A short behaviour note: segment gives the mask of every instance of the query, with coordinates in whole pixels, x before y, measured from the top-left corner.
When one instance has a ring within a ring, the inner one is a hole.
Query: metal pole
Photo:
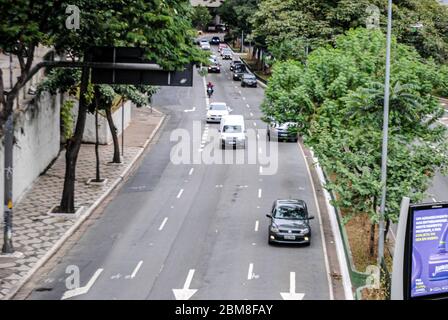
[[[124,99],[122,99],[122,149],[121,147],[122,151],[122,156],[124,159]]]
[[[13,204],[12,200],[13,186],[13,143],[14,135],[13,120],[14,106],[12,106],[12,112],[8,117],[4,126],[4,177],[4,242],[2,248],[2,254],[9,254],[14,253],[14,250],[12,242],[12,236]],[[10,78],[10,91],[13,87],[13,71],[12,66],[13,62],[12,53],[10,53],[10,64],[9,68]]]
[[[388,0],[388,16],[387,35],[386,58],[385,90],[384,93],[384,106],[383,129],[382,159],[381,176],[382,193],[381,198],[379,221],[378,259],[377,262],[380,267],[384,257],[384,217],[386,201],[386,196],[387,190],[386,186],[387,180],[387,168],[388,146],[389,109],[390,79],[391,42],[392,20],[392,0]]]
[[[243,50],[244,42],[244,31],[242,31],[241,38],[241,53],[244,53],[244,48]]]

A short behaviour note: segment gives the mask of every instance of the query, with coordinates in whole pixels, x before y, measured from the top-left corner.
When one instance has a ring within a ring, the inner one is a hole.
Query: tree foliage
[[[192,22],[195,27],[203,30],[212,20],[213,18],[208,9],[209,8],[200,5],[193,7],[193,10],[191,18]]]
[[[376,222],[381,191],[380,178],[381,166],[382,120],[384,88],[385,35],[379,30],[369,30],[360,27],[336,38],[334,48],[329,46],[319,48],[310,54],[306,66],[296,61],[277,62],[262,107],[265,114],[281,122],[294,121],[300,124],[299,129],[307,145],[313,148],[325,171],[333,178],[326,187],[339,196],[335,204],[352,214],[367,213]],[[443,110],[433,93],[444,85],[444,75],[434,62],[425,62],[413,48],[399,43],[394,39],[392,47],[392,58],[390,108],[390,133],[387,188],[388,192],[386,212],[388,218],[397,221],[402,196],[410,196],[414,202],[422,200],[433,176],[437,170],[445,170],[448,163],[448,149],[445,141],[446,129],[436,121],[443,115]]]

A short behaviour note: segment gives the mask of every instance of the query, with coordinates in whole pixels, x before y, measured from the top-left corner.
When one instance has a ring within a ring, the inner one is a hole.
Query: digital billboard
[[[411,206],[409,218],[410,226],[409,238],[407,243],[408,261],[407,283],[408,291],[408,297],[411,299],[445,297],[448,295],[448,248],[447,244],[448,238],[448,204],[441,204],[439,205]]]

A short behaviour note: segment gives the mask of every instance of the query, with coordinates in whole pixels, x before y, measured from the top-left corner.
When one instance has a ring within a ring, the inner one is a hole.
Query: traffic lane
[[[448,196],[448,177],[445,176],[440,173],[436,173],[436,174],[433,179],[430,187],[428,191],[429,197],[424,201],[428,202],[432,202],[447,201],[448,199],[447,194]]]
[[[168,187],[159,186],[160,181],[168,186],[177,183],[181,175],[174,170],[166,170],[166,166],[170,163],[169,159],[171,148],[169,140],[172,129],[180,127],[184,123],[190,125],[192,119],[182,120],[185,116],[178,104],[168,122],[164,128],[160,139],[156,144],[151,152],[146,155],[141,165],[119,193],[106,209],[106,211],[94,225],[88,229],[79,243],[70,250],[58,266],[52,271],[47,279],[58,279],[51,291],[33,292],[31,299],[59,299],[66,289],[64,281],[59,281],[66,278],[65,270],[68,265],[77,265],[81,272],[81,281],[87,279],[99,269],[109,265],[108,270],[116,270],[115,261],[123,261],[123,254],[129,251],[136,242],[136,237],[156,223],[160,212],[155,204],[163,201],[166,196],[170,194]],[[188,94],[183,90],[173,94],[172,90],[165,90],[161,99],[166,98],[166,105],[177,102],[187,96],[194,97],[198,94]],[[117,242],[123,243],[122,248],[118,250],[114,247]],[[121,270],[130,267],[126,263]],[[185,167],[181,170],[185,176]],[[48,287],[48,282],[41,284]],[[152,210],[147,211],[148,205]],[[177,191],[172,189],[171,194]],[[151,199],[152,193],[156,195]],[[99,299],[102,296],[94,296]],[[131,258],[130,264],[134,263]],[[165,174],[162,178],[161,172]],[[122,236],[127,235],[128,239]]]

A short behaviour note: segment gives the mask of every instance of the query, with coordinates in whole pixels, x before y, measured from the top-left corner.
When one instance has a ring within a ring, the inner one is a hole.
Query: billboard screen
[[[423,206],[411,206],[409,218],[410,226],[410,238],[407,245],[409,268],[408,277],[408,294],[410,299],[427,298],[434,298],[448,295],[448,248],[447,244],[448,238],[448,204],[434,204]]]

